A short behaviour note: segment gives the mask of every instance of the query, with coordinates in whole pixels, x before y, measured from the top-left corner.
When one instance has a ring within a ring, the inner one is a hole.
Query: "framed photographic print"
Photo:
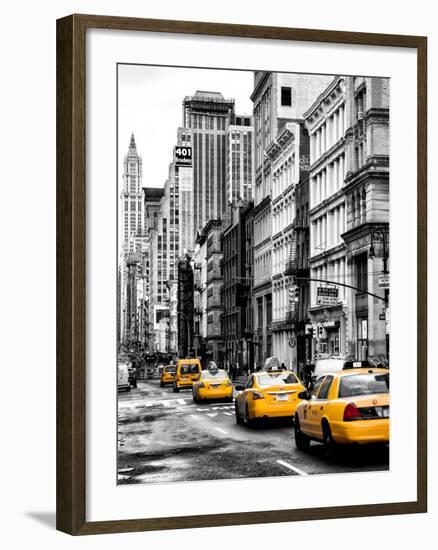
[[[427,507],[426,238],[427,203],[426,38],[422,37],[99,16],[73,15],[57,21],[57,528],[74,535],[426,512]]]

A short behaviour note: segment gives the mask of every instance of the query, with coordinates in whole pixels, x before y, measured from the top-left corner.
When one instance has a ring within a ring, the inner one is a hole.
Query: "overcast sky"
[[[248,71],[235,71],[211,69],[197,69],[127,65],[119,65],[118,76],[118,107],[119,187],[123,170],[123,159],[128,149],[131,133],[134,132],[138,151],[143,160],[143,187],[162,187],[167,177],[168,166],[172,159],[173,148],[176,143],[176,130],[182,123],[182,101],[186,95],[193,95],[198,90],[221,92],[225,98],[235,98],[235,109],[237,114],[252,114],[252,103],[249,97],[253,88],[253,73]]]

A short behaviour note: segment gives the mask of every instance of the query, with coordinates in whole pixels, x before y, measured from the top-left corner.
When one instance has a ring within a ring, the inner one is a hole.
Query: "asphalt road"
[[[389,451],[387,447],[370,447],[347,451],[335,462],[327,460],[322,444],[313,443],[307,453],[295,448],[293,427],[290,422],[270,422],[254,429],[235,424],[234,404],[217,402],[197,404],[193,403],[191,390],[183,390],[174,394],[171,387],[160,388],[158,380],[138,381],[138,388],[118,394],[118,483],[123,484],[282,476],[299,475],[328,474],[346,472],[387,470],[389,466]]]

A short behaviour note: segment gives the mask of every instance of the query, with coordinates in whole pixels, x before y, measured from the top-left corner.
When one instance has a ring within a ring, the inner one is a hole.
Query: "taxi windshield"
[[[171,373],[175,373],[176,367],[174,366],[167,366],[165,367],[164,368],[164,372]]]
[[[228,378],[227,374],[225,370],[214,370],[208,371],[210,370],[206,370],[202,372],[202,378],[205,379],[221,379]]]
[[[293,384],[298,383],[298,380],[294,373],[290,372],[284,372],[277,374],[273,373],[267,374],[263,374],[258,376],[258,382],[260,386],[282,385]]]
[[[339,397],[348,397],[361,395],[378,394],[389,393],[389,373],[366,373],[361,374],[342,376],[339,387]]]

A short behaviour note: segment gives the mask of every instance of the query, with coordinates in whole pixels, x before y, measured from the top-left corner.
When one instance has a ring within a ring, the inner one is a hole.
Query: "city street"
[[[191,389],[173,393],[171,385],[161,389],[158,379],[138,382],[138,387],[128,392],[120,392],[118,406],[118,483],[143,483],[216,479],[267,477],[289,475],[305,475],[386,470],[389,466],[389,452],[387,447],[350,449],[342,453],[342,457],[335,462],[326,458],[323,445],[313,442],[308,452],[298,451],[295,446],[293,424],[277,422],[250,428],[236,424],[233,403],[218,402],[197,404],[193,403]]]

